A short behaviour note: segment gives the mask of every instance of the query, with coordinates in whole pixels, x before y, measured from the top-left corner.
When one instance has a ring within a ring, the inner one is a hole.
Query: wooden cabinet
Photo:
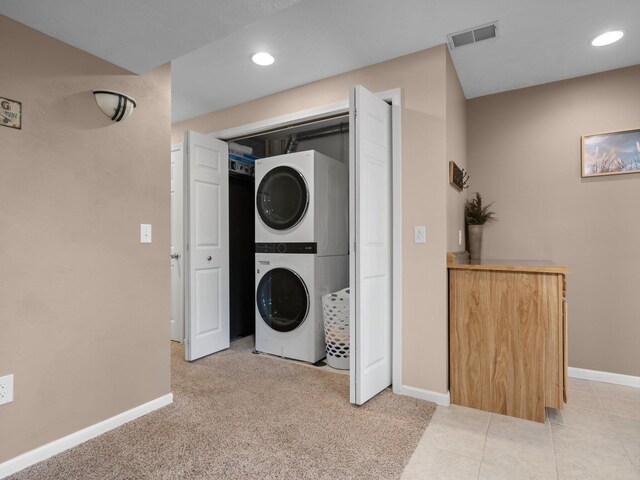
[[[562,408],[566,400],[566,380],[567,368],[565,280],[566,268],[535,262],[523,262],[516,265],[505,262],[483,262],[472,264],[449,264],[450,296],[450,390],[452,403],[544,423],[545,407]]]

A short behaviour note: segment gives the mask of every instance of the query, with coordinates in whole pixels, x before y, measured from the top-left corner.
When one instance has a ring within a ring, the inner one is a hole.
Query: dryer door
[[[265,323],[274,330],[281,332],[288,332],[293,330],[303,323],[307,316],[310,302],[308,290],[304,282],[300,276],[291,270],[284,268],[275,268],[264,274],[257,287],[257,306],[260,314]]]
[[[298,224],[303,218],[306,213],[309,202],[309,192],[307,184],[301,173],[291,167],[281,166],[272,169],[264,176],[257,189],[256,200],[257,212],[264,223],[269,227],[275,230],[287,230]]]

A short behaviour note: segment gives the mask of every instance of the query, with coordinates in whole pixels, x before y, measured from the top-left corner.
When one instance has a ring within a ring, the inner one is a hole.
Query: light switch
[[[424,226],[414,226],[414,243],[418,244],[422,243],[426,243],[426,227]]]
[[[152,225],[150,224],[141,224],[140,227],[140,243],[152,243]]]
[[[10,374],[2,377],[0,377],[0,405],[8,403],[13,402],[13,389],[14,375]]]

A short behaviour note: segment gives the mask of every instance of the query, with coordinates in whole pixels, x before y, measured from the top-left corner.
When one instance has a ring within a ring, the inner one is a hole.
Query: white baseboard
[[[26,468],[49,458],[55,455],[89,440],[149,413],[172,403],[174,394],[170,393],[112,417],[49,443],[13,458],[0,464],[0,479],[4,478]]]
[[[627,386],[636,387],[640,388],[640,377],[628,375],[606,372],[584,369],[572,367],[568,367],[568,376],[573,378],[589,380]]]
[[[445,393],[436,392],[418,388],[405,385],[402,385],[398,387],[394,387],[393,391],[397,394],[410,396],[416,398],[433,402],[439,405],[448,407],[450,404],[450,396],[449,392]]]

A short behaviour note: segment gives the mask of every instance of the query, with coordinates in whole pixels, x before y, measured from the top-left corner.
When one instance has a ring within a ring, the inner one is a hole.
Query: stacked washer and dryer
[[[321,296],[347,287],[349,271],[348,242],[348,167],[343,163],[314,151],[303,151],[256,160],[255,169],[256,203],[255,233],[256,249],[256,309],[255,342],[257,351],[293,359],[314,363],[326,357]]]

